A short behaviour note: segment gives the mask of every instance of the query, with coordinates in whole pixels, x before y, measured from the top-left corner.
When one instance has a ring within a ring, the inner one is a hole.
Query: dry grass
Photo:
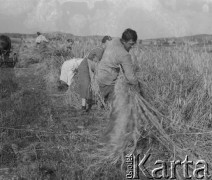
[[[174,49],[164,48],[159,50],[153,49],[146,51],[139,60],[140,73],[138,71],[139,80],[141,84],[141,92],[132,88],[121,78],[116,85],[116,97],[110,117],[111,121],[107,132],[105,136],[107,146],[102,149],[103,161],[107,160],[114,163],[120,160],[124,163],[124,155],[130,153],[143,153],[150,152],[156,156],[152,159],[151,163],[158,159],[183,160],[187,154],[195,163],[198,159],[203,159],[209,163],[211,169],[211,154],[206,150],[210,149],[211,135],[211,89],[210,77],[211,71],[211,54],[204,52],[195,52],[189,47],[177,47]],[[144,139],[149,139],[149,143],[148,148],[142,144],[142,135]],[[165,153],[163,155],[157,150],[162,148]],[[155,145],[155,138],[158,143]],[[150,168],[154,167],[154,164],[151,165]]]
[[[88,152],[96,146],[95,143],[100,135],[99,127],[106,124],[101,120],[104,115],[93,112],[92,114],[81,116],[77,110],[81,105],[79,96],[76,92],[77,85],[64,94],[57,91],[57,82],[59,78],[61,64],[67,59],[71,59],[69,55],[61,44],[65,44],[66,38],[54,41],[42,48],[36,47],[33,39],[26,39],[20,48],[19,61],[16,68],[11,70],[11,73],[6,70],[0,72],[5,76],[1,76],[1,102],[0,100],[1,114],[0,120],[2,126],[0,127],[1,141],[0,151],[1,161],[1,168],[6,167],[14,167],[17,171],[16,175],[23,178],[31,179],[35,178],[42,179],[70,179],[71,176],[74,179],[98,176],[98,172],[93,172],[89,175],[85,170],[90,162]],[[81,44],[77,44],[73,48],[73,53],[77,56],[83,55],[95,45],[88,42],[86,47]],[[92,124],[97,122],[98,126]],[[94,134],[90,134],[91,130]],[[16,87],[13,87],[15,83]]]
[[[57,40],[54,34],[49,34],[48,38],[53,40],[44,48],[36,48],[33,39],[25,39],[21,47],[19,56],[20,60],[15,71],[15,79],[9,79],[3,82],[2,77],[0,91],[4,93],[0,100],[0,119],[1,125],[0,129],[1,141],[0,145],[1,167],[14,167],[17,171],[17,176],[29,179],[91,179],[125,179],[125,171],[120,169],[123,162],[123,157],[126,153],[133,152],[143,154],[149,150],[154,153],[150,165],[159,157],[163,159],[182,159],[187,154],[189,158],[195,160],[201,158],[211,163],[211,130],[212,126],[211,103],[211,55],[201,50],[197,51],[188,46],[176,47],[145,48],[136,50],[137,66],[137,73],[141,85],[140,92],[127,84],[121,76],[116,86],[116,98],[112,111],[98,109],[87,115],[81,115],[78,110],[80,106],[80,99],[77,93],[77,83],[66,94],[57,92],[57,83],[62,63],[72,57],[67,51],[64,46],[67,36],[61,34]],[[82,57],[99,42],[95,40],[88,39],[74,45],[73,52],[73,57]],[[101,101],[94,77],[92,79],[92,87],[101,105]],[[16,87],[13,82],[17,82]],[[102,144],[103,140],[106,144]]]

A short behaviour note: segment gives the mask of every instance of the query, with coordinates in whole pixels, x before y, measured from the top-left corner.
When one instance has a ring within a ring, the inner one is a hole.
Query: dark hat
[[[37,35],[41,35],[41,33],[39,32],[37,32]]]
[[[102,43],[105,43],[108,39],[108,41],[112,40],[112,37],[108,36],[104,36],[102,40]]]

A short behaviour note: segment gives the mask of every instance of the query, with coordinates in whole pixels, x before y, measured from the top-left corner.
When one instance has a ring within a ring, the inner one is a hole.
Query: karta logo
[[[141,160],[140,155],[139,153],[136,157],[132,154],[128,154],[127,156],[126,154],[126,163],[127,167],[126,176],[127,179],[140,179],[141,172],[143,174],[142,175],[149,179],[163,179],[161,178],[170,179],[176,179],[177,168],[179,168],[178,171],[182,171],[182,176],[186,179],[190,179],[194,178],[198,179],[202,179],[207,178],[205,179],[210,179],[211,176],[208,171],[208,164],[203,160],[197,160],[196,162],[190,161],[189,160],[187,155],[186,155],[184,160],[182,161],[178,160],[174,160],[169,162],[161,160],[157,160],[154,164],[154,167],[148,167],[148,170],[146,167],[148,160],[150,160],[151,154],[144,155],[142,159]],[[193,171],[191,174],[191,170]]]

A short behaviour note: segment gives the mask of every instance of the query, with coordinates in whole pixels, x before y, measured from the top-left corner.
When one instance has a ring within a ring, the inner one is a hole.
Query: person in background
[[[133,29],[127,28],[123,33],[121,38],[114,38],[111,42],[106,48],[101,61],[100,62],[98,66],[97,76],[96,76],[100,91],[105,101],[107,101],[112,102],[114,98],[114,87],[119,74],[121,68],[129,84],[135,85],[139,84],[136,76],[134,72],[134,67],[132,61],[131,55],[129,53],[130,49],[136,44],[137,39],[137,35],[136,31],[132,30]]]
[[[109,36],[104,36],[102,40],[102,44],[99,46],[91,50],[89,53],[83,60],[79,66],[78,71],[79,89],[79,93],[82,99],[82,110],[84,110],[87,112],[89,112],[92,106],[92,92],[90,87],[91,83],[90,70],[94,72],[95,63],[98,63],[101,59],[103,55],[105,49],[107,45],[108,41],[112,40],[113,39]]]
[[[73,52],[72,49],[74,42],[74,40],[72,39],[67,39],[66,44],[65,42],[65,47],[64,47],[67,53],[67,56],[71,58],[74,58],[75,57]]]
[[[49,42],[44,35],[43,35],[39,32],[37,32],[36,45],[37,46],[41,44],[42,43],[48,43]]]
[[[9,58],[11,51],[12,45],[10,37],[5,35],[0,35],[0,67],[5,66],[6,68],[8,63],[6,62],[9,62]]]
[[[66,47],[68,51],[72,51],[72,47],[74,43],[74,40],[72,39],[67,39],[67,43]]]

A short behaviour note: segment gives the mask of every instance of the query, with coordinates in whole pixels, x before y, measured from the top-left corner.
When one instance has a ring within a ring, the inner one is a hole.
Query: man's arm
[[[127,80],[128,80],[130,84],[137,84],[138,82],[138,80],[136,76],[134,71],[134,67],[132,63],[132,60],[130,54],[127,54],[127,55],[120,57],[120,64]]]

